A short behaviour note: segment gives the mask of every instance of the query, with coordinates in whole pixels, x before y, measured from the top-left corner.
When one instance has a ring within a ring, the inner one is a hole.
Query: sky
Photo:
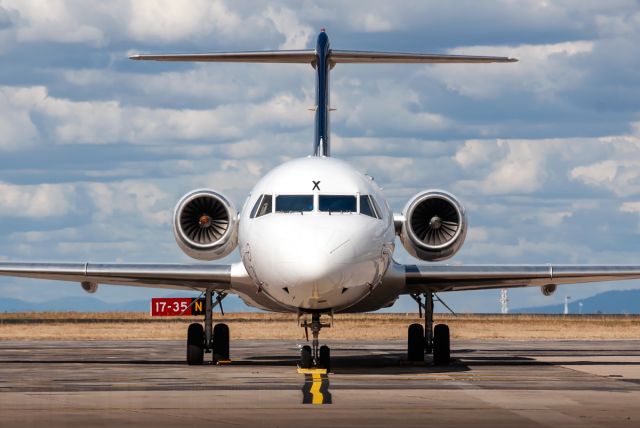
[[[137,62],[126,59],[132,53],[171,53],[313,48],[319,28],[325,27],[335,49],[345,49],[512,56],[520,60],[514,64],[446,65],[338,65],[331,73],[332,155],[347,160],[381,184],[393,208],[399,212],[413,194],[432,187],[455,193],[468,210],[469,232],[463,248],[449,263],[517,263],[640,264],[640,1],[395,1],[170,1],[0,0],[0,261],[190,262],[174,242],[171,227],[172,211],[180,196],[197,187],[207,187],[226,193],[239,207],[258,178],[283,161],[312,154],[314,74],[309,65],[269,64],[214,64]],[[77,284],[1,278],[0,297],[37,301],[84,294]],[[567,295],[575,299],[612,289],[640,288],[639,282],[563,286],[554,296],[544,298],[538,289],[509,290],[512,308],[558,303]],[[499,290],[445,294],[442,298],[458,312],[498,312]],[[123,301],[167,294],[162,291],[103,285],[96,296],[107,301]],[[400,262],[415,263],[398,242],[395,258]],[[405,298],[396,305],[397,310],[416,310]],[[226,263],[240,259],[235,254],[220,261]]]

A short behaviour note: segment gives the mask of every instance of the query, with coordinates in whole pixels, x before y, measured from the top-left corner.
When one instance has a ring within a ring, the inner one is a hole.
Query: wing
[[[0,275],[7,276],[78,282],[86,282],[98,284],[111,284],[158,288],[189,289],[205,289],[210,286],[220,290],[231,288],[232,279],[232,265],[180,264],[108,264],[86,263],[46,263],[0,262]]]
[[[98,284],[106,284],[171,289],[203,291],[208,288],[238,295],[248,305],[269,311],[292,312],[291,308],[282,305],[269,298],[265,293],[260,293],[248,274],[243,264],[239,262],[228,265],[188,264],[109,264],[87,263],[41,263],[19,262],[0,262],[0,276],[7,276],[51,280],[78,282],[83,285],[94,286]]]
[[[536,286],[612,281],[636,279],[640,279],[640,265],[604,265],[600,266],[576,265],[464,265],[460,266],[440,265],[405,265],[405,293],[424,292],[429,290],[436,291],[449,291]]]

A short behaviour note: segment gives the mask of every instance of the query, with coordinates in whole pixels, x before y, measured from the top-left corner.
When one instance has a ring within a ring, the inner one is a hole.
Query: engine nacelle
[[[409,201],[403,210],[404,219],[399,233],[401,241],[404,247],[410,254],[423,260],[432,261],[438,261],[450,258],[460,249],[465,240],[467,228],[467,221],[465,211],[461,203],[452,195],[446,192],[438,190],[430,190],[418,194]]]
[[[88,293],[92,294],[96,292],[98,288],[98,284],[94,282],[86,281],[82,281],[81,284],[82,289]]]
[[[179,201],[175,209],[173,226],[175,239],[182,250],[190,257],[201,260],[214,260],[222,258],[232,252],[237,246],[238,222],[236,208],[226,197],[212,190],[204,189],[198,189],[187,194]]]
[[[541,286],[540,289],[543,295],[546,296],[550,296],[554,294],[557,289],[557,285],[555,284],[546,284],[548,285]]]

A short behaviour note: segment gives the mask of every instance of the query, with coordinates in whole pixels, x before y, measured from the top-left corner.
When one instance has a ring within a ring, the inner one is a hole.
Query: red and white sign
[[[151,303],[151,316],[185,316],[202,315],[204,312],[204,299],[190,298],[152,298]]]

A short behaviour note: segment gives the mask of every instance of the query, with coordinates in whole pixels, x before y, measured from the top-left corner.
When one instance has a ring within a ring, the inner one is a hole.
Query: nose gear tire
[[[300,367],[304,369],[310,369],[312,366],[313,361],[312,363],[311,347],[307,345],[306,345],[302,347],[300,354]]]
[[[320,347],[319,352],[319,364],[320,368],[324,368],[329,372],[331,368],[330,359],[330,349],[328,346],[324,345]]]

